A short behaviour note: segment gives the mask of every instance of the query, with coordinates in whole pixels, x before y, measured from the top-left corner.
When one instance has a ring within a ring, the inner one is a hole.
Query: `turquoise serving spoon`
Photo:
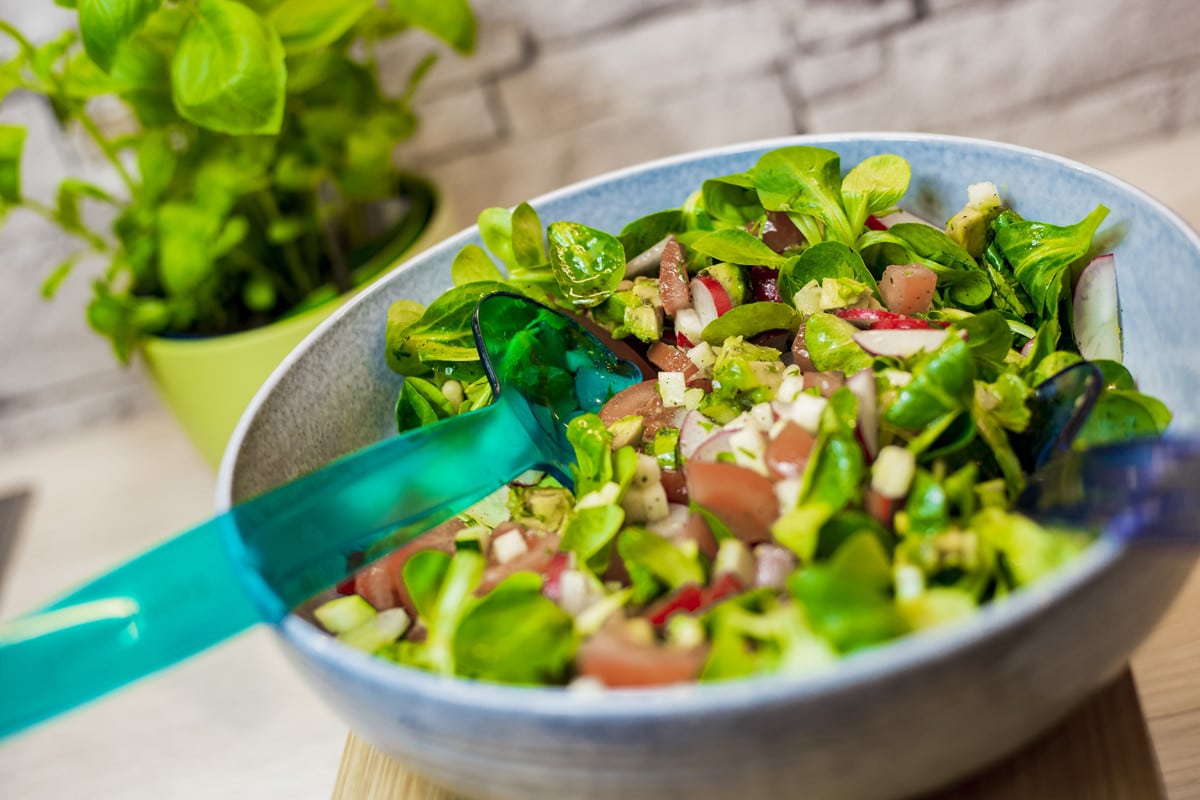
[[[496,399],[491,405],[375,444],[237,506],[153,548],[36,611],[0,625],[0,739],[187,658],[261,622],[278,622],[294,607],[349,575],[352,554],[366,553],[368,562],[474,503],[529,468],[545,469],[570,486],[573,451],[565,437],[566,422],[580,413],[598,410],[609,397],[643,378],[636,366],[621,360],[572,319],[522,296],[497,292],[480,301],[473,319],[474,340]]]

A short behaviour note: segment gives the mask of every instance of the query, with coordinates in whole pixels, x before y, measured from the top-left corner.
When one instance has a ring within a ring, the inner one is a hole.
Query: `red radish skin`
[[[798,478],[803,472],[815,443],[815,435],[795,422],[788,421],[767,444],[764,454],[764,459],[769,472],[777,479]]]
[[[931,307],[937,285],[937,275],[927,267],[917,264],[891,265],[886,267],[878,284],[881,297],[888,310],[898,314],[909,315],[928,312]]]
[[[698,312],[702,324],[701,329],[709,323],[729,311],[732,307],[732,302],[727,292],[717,279],[709,275],[701,275],[691,279],[690,288],[693,308]]]
[[[737,576],[731,573],[723,573],[715,578],[710,587],[700,587],[693,584],[687,584],[681,587],[674,593],[658,601],[647,610],[645,616],[648,621],[657,626],[664,625],[674,613],[691,613],[703,610],[723,600],[745,591],[745,586]]]
[[[917,318],[880,309],[858,308],[843,308],[831,312],[836,316],[853,324],[857,327],[865,330],[888,329],[920,329],[943,328],[948,327],[949,323],[941,321],[934,321]]]
[[[670,237],[665,246],[660,260],[659,283],[660,296],[663,304],[663,312],[672,319],[679,310],[691,307],[692,302],[688,286],[685,258],[682,247],[674,237]]]
[[[865,227],[870,230],[881,231],[886,231],[888,226],[879,218],[874,215],[869,215],[865,221]]]
[[[933,351],[939,348],[950,334],[947,329],[911,330],[877,330],[859,331],[853,335],[854,341],[870,354],[900,358],[907,358],[921,351]]]
[[[732,453],[732,447],[731,443],[732,431],[718,430],[695,449],[689,460],[689,464],[685,468],[685,474],[692,463],[717,461],[722,453]]]
[[[545,572],[542,591],[544,596],[553,601],[557,602],[562,599],[561,579],[563,572],[570,568],[571,563],[570,552],[559,552],[554,554],[547,566]]]
[[[692,462],[686,469],[689,498],[693,502],[712,513],[728,527],[734,535],[747,544],[756,544],[771,540],[770,526],[778,514],[778,501],[775,495],[773,482],[750,469],[726,462]]]
[[[694,584],[688,584],[680,587],[677,591],[654,604],[646,612],[646,618],[652,625],[659,626],[664,625],[671,615],[682,612],[687,613],[696,611],[703,607],[705,600],[704,592],[702,588]]]

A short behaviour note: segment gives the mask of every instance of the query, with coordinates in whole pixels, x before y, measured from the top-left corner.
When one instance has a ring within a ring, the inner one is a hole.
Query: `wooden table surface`
[[[1034,800],[1049,798],[1087,800],[1200,800],[1200,572],[1198,567],[1169,613],[1133,659],[1132,670],[1088,700],[1053,730],[1008,760],[958,785],[932,795],[927,800]],[[1200,130],[1115,154],[1085,160],[1144,189],[1200,229],[1200,182],[1180,179],[1179,167],[1200,162]],[[339,800],[461,800],[456,795],[424,781],[352,734],[347,741],[333,796]]]

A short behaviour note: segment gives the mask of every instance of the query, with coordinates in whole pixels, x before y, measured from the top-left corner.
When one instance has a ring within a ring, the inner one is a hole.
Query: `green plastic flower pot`
[[[144,359],[158,393],[201,454],[214,469],[218,467],[227,442],[243,412],[263,382],[295,346],[363,286],[355,290],[261,328],[233,334],[208,337],[150,337],[141,344]],[[452,215],[439,195],[417,230],[395,231],[375,257],[386,259],[387,266],[373,276],[379,278],[402,260],[421,251],[453,232]]]

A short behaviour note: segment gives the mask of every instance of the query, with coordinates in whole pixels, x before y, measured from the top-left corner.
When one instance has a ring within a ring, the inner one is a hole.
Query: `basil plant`
[[[78,250],[46,275],[41,292],[50,298],[80,259],[102,257],[108,265],[95,284],[87,315],[92,328],[110,339],[117,357],[125,362],[146,335],[217,335],[249,329],[318,304],[367,281],[410,244],[432,215],[433,191],[426,182],[394,165],[393,148],[416,130],[412,94],[435,60],[430,34],[465,55],[473,50],[477,25],[467,0],[56,0],[75,10],[79,27],[39,46],[1,19],[0,31],[16,43],[16,56],[0,66],[0,100],[19,90],[45,97],[61,126],[80,129],[109,161],[122,184],[117,192],[74,177],[62,181],[50,203],[26,195],[21,188],[20,167],[26,132],[21,126],[0,125],[0,218],[18,207],[49,219],[80,244]],[[376,52],[381,43],[414,29],[413,45],[428,51],[395,97],[381,90]],[[116,99],[134,123],[119,133],[103,130],[94,113],[100,98]],[[107,213],[86,213],[88,203],[110,207]],[[102,228],[90,223],[93,218],[109,220]]]

